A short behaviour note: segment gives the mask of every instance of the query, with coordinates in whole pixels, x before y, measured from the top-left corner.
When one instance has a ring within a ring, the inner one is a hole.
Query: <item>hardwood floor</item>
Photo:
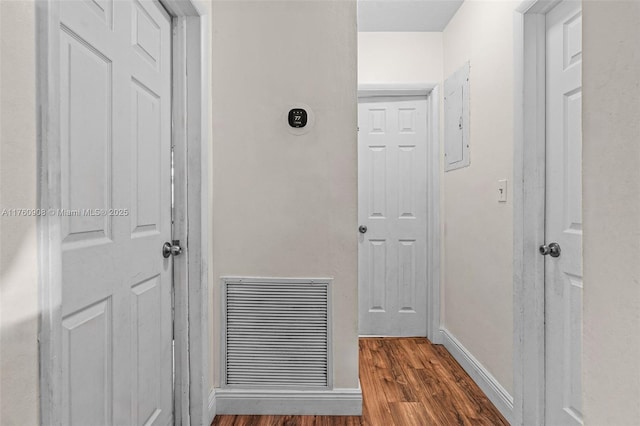
[[[431,344],[426,338],[361,338],[360,343],[360,377],[363,394],[363,416],[216,416],[212,425],[217,426],[341,426],[362,425],[385,426],[470,425],[509,425],[505,419],[443,346]]]

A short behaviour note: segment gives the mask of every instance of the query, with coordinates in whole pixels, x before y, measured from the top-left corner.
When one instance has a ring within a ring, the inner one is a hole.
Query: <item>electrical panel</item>
[[[470,99],[469,79],[470,71],[470,65],[468,61],[465,65],[444,81],[444,167],[445,171],[449,171],[468,166],[470,165],[470,145],[469,141],[470,113],[469,103]]]

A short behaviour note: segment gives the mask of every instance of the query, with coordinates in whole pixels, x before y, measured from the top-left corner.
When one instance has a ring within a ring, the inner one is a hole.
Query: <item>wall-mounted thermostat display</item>
[[[291,127],[296,128],[302,128],[306,126],[308,118],[307,111],[301,108],[296,108],[290,110],[288,114],[288,122]]]
[[[298,136],[305,135],[313,130],[315,122],[315,116],[313,110],[307,105],[303,103],[292,103],[282,112],[282,119],[289,133]]]

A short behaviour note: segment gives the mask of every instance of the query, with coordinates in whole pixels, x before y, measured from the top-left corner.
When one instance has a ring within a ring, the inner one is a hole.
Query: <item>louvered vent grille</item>
[[[329,282],[273,280],[263,282],[244,280],[226,281],[226,365],[226,385],[240,387],[302,387],[329,388]]]

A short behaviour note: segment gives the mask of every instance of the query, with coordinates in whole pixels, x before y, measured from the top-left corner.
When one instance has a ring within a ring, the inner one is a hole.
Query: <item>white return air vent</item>
[[[332,387],[332,375],[330,359],[331,349],[330,279],[299,279],[223,278],[224,304],[224,371],[223,375],[226,387],[247,388],[263,387],[278,388],[302,388],[325,389]]]

